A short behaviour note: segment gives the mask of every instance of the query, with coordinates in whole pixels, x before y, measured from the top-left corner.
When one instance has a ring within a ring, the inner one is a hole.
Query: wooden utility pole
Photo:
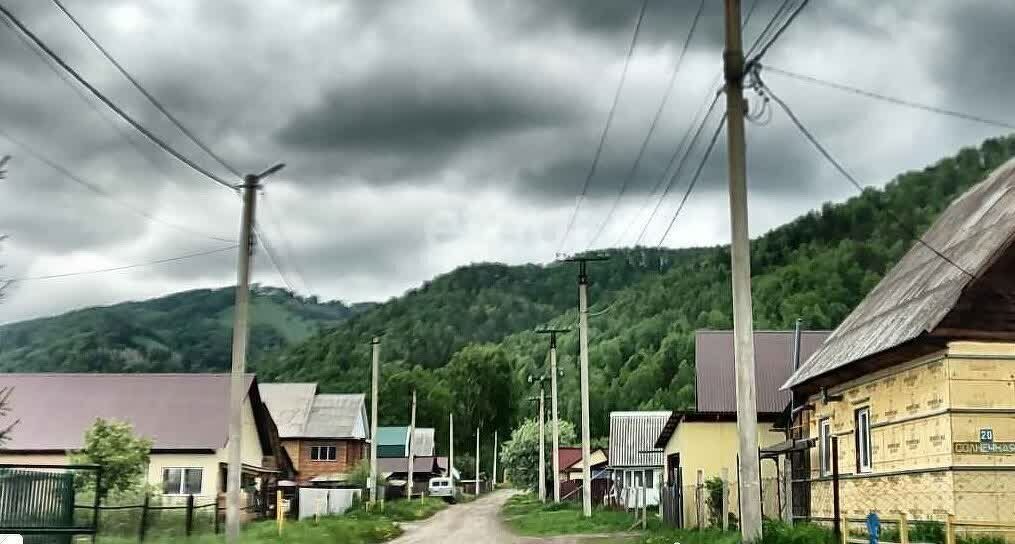
[[[538,449],[539,453],[538,476],[538,488],[539,500],[546,503],[546,488],[545,459],[545,390],[542,381],[540,381],[539,408],[539,445]]]
[[[557,380],[558,376],[557,363],[557,333],[568,333],[571,329],[537,329],[537,333],[550,335],[550,366],[551,388],[551,420],[552,450],[551,454],[553,475],[553,495],[555,504],[560,502],[560,485],[559,476],[560,472],[559,459],[559,431],[558,408],[558,389]]]
[[[372,352],[371,405],[371,411],[370,424],[371,428],[370,439],[370,472],[368,480],[368,485],[370,496],[370,501],[374,503],[377,499],[377,442],[379,387],[379,364],[380,336],[374,336],[371,342]]]
[[[731,229],[731,265],[736,376],[737,421],[739,438],[741,517],[742,541],[752,543],[760,539],[762,532],[760,474],[758,449],[757,413],[750,261],[750,244],[748,228],[744,118],[746,111],[743,89],[745,61],[742,45],[740,0],[725,0],[725,25],[726,45],[724,53],[724,71],[727,112],[728,159]]]
[[[282,169],[285,164],[278,164],[259,174],[244,176],[243,183],[238,188],[242,190],[242,200],[243,204],[238,255],[237,281],[235,299],[229,396],[229,415],[227,457],[226,532],[226,541],[231,544],[238,542],[240,531],[240,513],[242,458],[241,452],[243,407],[246,396],[246,382],[245,369],[249,327],[248,328],[250,268],[253,246],[252,233],[255,221],[256,193],[260,188],[262,179]]]
[[[411,498],[412,494],[414,473],[414,436],[416,420],[416,391],[414,388],[412,393],[410,425],[407,440],[407,455],[408,465],[407,469],[406,498]]]
[[[590,256],[588,257],[574,257],[566,260],[579,263],[578,285],[579,289],[579,325],[580,371],[582,455],[582,467],[583,515],[587,518],[592,516],[591,491],[590,415],[589,384],[588,333],[588,286],[587,263],[591,261],[603,261],[609,258],[604,256]]]

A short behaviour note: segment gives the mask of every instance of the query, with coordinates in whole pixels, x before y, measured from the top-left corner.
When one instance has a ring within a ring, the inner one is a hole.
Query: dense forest
[[[291,298],[271,304],[309,306],[313,315],[287,313],[301,332],[287,337],[278,319],[255,319],[253,366],[262,381],[318,381],[325,392],[362,392],[368,389],[371,336],[383,332],[381,423],[406,423],[411,389],[419,392],[419,424],[438,427],[438,449],[446,448],[447,414],[454,411],[460,451],[474,449],[472,430],[480,426],[487,438],[496,428],[502,438],[534,408],[528,399],[535,390],[527,378],[545,373],[547,338],[531,331],[541,325],[573,326],[576,320],[576,269],[568,263],[517,266],[485,263],[461,267],[383,304],[356,308]],[[915,234],[923,232],[950,201],[1015,154],[1015,137],[992,139],[924,169],[899,175],[882,189],[869,189],[843,203],[829,203],[752,241],[755,326],[760,329],[789,328],[798,316],[812,329],[830,329],[837,325],[911,245]],[[732,327],[727,246],[670,250],[631,248],[604,251],[612,259],[592,265],[590,344],[593,435],[606,435],[609,411],[620,409],[676,409],[691,406],[694,400],[693,336],[695,329]],[[1,328],[0,370],[218,370],[228,358],[228,329],[225,319],[231,305],[229,290],[191,292],[151,301],[116,306],[122,313],[96,309]],[[577,337],[574,333],[560,337],[562,418],[578,422]],[[199,326],[198,319],[210,319],[219,325],[210,333]],[[165,301],[189,294],[194,299],[179,307]],[[135,317],[134,312],[158,316],[151,321]],[[211,299],[229,295],[220,305]],[[484,438],[484,454],[493,443]]]
[[[188,290],[156,299],[73,311],[59,316],[37,319],[0,326],[0,371],[123,372],[182,372],[227,370],[230,365],[234,288]],[[254,286],[251,301],[251,355],[256,357],[301,341],[354,315],[370,308],[372,304],[348,306],[336,301],[321,303],[314,297],[302,298],[280,288]]]

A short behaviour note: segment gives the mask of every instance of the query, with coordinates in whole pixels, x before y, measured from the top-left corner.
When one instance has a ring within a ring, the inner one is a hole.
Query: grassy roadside
[[[415,500],[411,501],[401,500],[386,502],[383,510],[368,511],[361,505],[340,516],[322,517],[317,523],[312,519],[297,521],[286,520],[281,537],[274,521],[263,521],[251,523],[244,527],[240,541],[245,544],[380,544],[398,536],[403,533],[396,523],[427,519],[448,506],[442,500],[428,498],[423,501]],[[188,538],[180,537],[146,538],[146,544],[167,544],[181,542],[189,544],[224,544],[224,536],[207,534]],[[100,544],[136,544],[137,537],[113,536],[101,536],[96,540]]]

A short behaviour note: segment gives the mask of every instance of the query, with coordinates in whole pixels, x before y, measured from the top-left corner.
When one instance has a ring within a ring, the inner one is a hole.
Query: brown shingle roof
[[[11,418],[19,421],[4,449],[14,451],[61,451],[81,448],[84,434],[98,417],[132,423],[136,434],[152,439],[154,450],[214,450],[225,446],[228,430],[229,374],[67,374],[51,373],[46,374],[0,374],[0,387],[13,387],[10,400]],[[252,374],[246,377],[248,392],[255,382]]]
[[[967,273],[980,276],[1011,246],[1015,225],[1015,159],[1011,159],[954,201],[921,238],[957,265],[952,264],[917,242],[833,332],[822,347],[787,381],[784,387],[794,387],[860,360],[906,343],[934,330],[951,310],[972,279]]]
[[[736,393],[733,336],[732,331],[703,331],[695,333],[696,410],[700,412],[719,413],[736,413]],[[755,331],[754,335],[757,408],[759,413],[780,413],[790,401],[790,393],[779,388],[793,372],[794,331]],[[802,331],[800,360],[804,361],[814,353],[829,335],[829,331]]]

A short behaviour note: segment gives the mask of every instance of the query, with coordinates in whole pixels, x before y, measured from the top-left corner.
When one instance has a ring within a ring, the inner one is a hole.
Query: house
[[[408,458],[409,444],[409,426],[377,427],[377,458]],[[413,456],[430,457],[434,456],[435,428],[418,428],[414,429],[412,444]]]
[[[673,412],[655,441],[655,447],[663,450],[665,466],[663,480],[666,485],[687,486],[696,484],[699,470],[705,480],[722,475],[724,469],[734,478],[737,470],[738,435],[733,331],[700,330],[695,332],[695,409]],[[774,429],[791,399],[790,392],[779,389],[794,370],[795,335],[793,331],[755,331],[754,339],[758,430],[758,446],[763,447],[784,441],[784,435]],[[802,331],[800,337],[800,360],[804,360],[815,352],[828,335],[829,331]],[[762,478],[774,478],[776,470],[773,463],[763,463]]]
[[[52,374],[0,374],[0,387],[12,387],[10,418],[19,421],[0,453],[0,463],[32,465],[47,464],[66,464],[70,453],[82,447],[85,433],[98,418],[127,422],[133,426],[135,434],[153,440],[145,481],[166,496],[194,495],[207,502],[225,491],[228,436],[229,392],[230,375],[226,374]],[[292,477],[291,462],[281,447],[276,427],[261,398],[257,381],[252,374],[245,377],[246,398],[243,407],[242,474],[244,489],[263,488],[269,482]]]
[[[560,447],[558,450],[558,464],[560,472],[558,476],[561,481],[576,480],[581,480],[583,468],[581,447]],[[608,477],[607,470],[608,458],[605,450],[601,448],[595,448],[590,451],[592,475],[593,478],[604,478]]]
[[[671,414],[667,411],[619,411],[610,413],[610,426],[608,458],[617,497],[632,507],[636,501],[641,504],[643,492],[648,505],[657,505],[659,501],[659,490],[663,469],[663,454],[661,449],[655,446],[656,441]]]
[[[344,482],[354,467],[363,461],[368,453],[369,427],[364,394],[320,394],[316,383],[283,383],[279,384],[260,384],[261,394],[269,411],[276,422],[282,445],[293,460],[298,482],[315,485],[330,485]]]
[[[994,522],[1015,520],[1015,300],[1015,160],[1010,160],[953,202],[818,349],[784,385],[792,389],[797,409],[795,424],[817,445],[794,468],[805,484],[793,493],[794,514],[819,519],[833,517],[833,470],[838,466],[842,515],[851,517],[876,511],[884,518],[906,512],[912,520],[943,520],[949,513],[964,521]]]

